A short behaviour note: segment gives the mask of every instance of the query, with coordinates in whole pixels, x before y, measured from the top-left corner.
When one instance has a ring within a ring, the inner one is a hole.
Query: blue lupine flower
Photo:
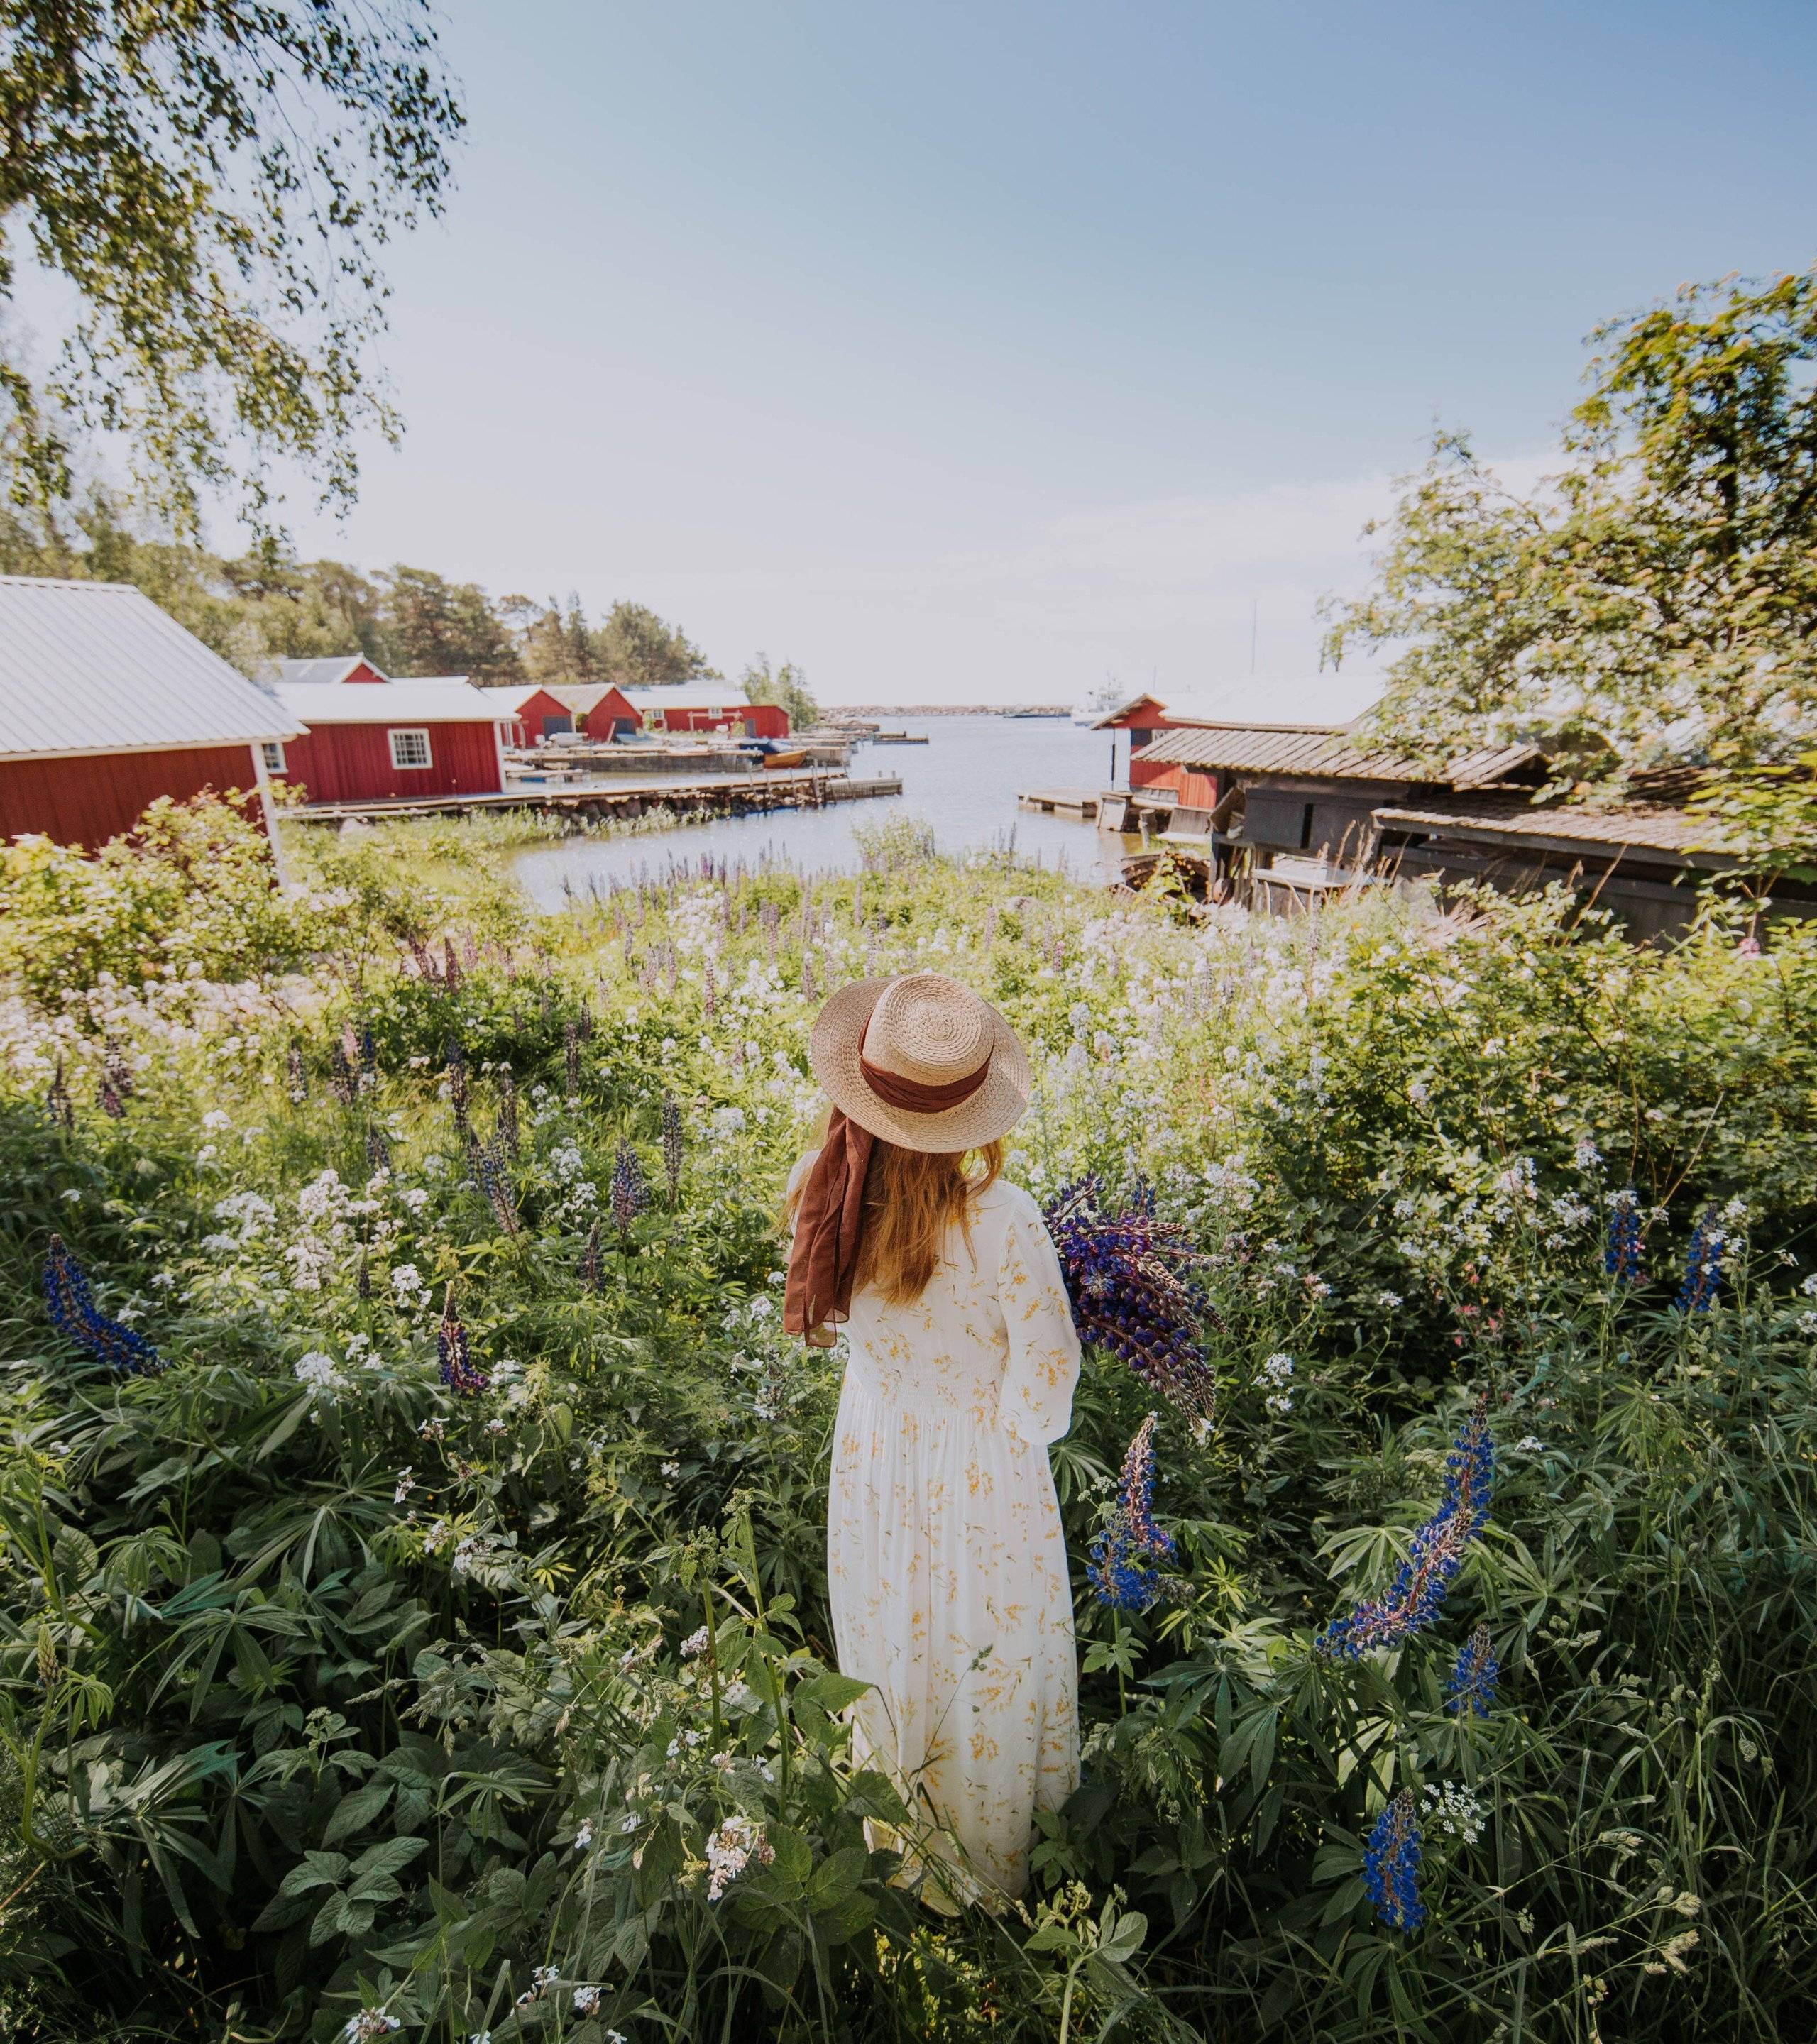
[[[1063,1188],[1047,1208],[1046,1217],[1062,1268],[1075,1326],[1081,1340],[1117,1354],[1143,1382],[1193,1418],[1208,1420],[1214,1409],[1215,1381],[1200,1339],[1200,1326],[1214,1312],[1206,1296],[1182,1273],[1204,1258],[1189,1246],[1180,1226],[1157,1220],[1152,1191],[1139,1183],[1121,1212],[1107,1213],[1099,1181],[1089,1178]]]
[[[1086,1573],[1100,1600],[1116,1609],[1139,1612],[1177,1587],[1171,1579],[1158,1577],[1139,1565],[1141,1560],[1170,1558],[1175,1550],[1173,1539],[1154,1523],[1151,1501],[1155,1477],[1154,1431],[1158,1416],[1151,1412],[1131,1440],[1123,1465],[1116,1502],[1108,1523],[1092,1543]]]
[[[457,1132],[464,1136],[468,1128],[469,1085],[467,1066],[464,1048],[458,1038],[451,1038],[446,1045],[444,1061],[447,1071],[451,1106]],[[450,954],[451,969],[452,965],[451,947]]]
[[[438,1331],[438,1355],[441,1378],[449,1389],[463,1396],[475,1395],[487,1389],[490,1382],[488,1374],[473,1363],[467,1332],[453,1310],[453,1288],[450,1285],[445,1299],[444,1316]]]
[[[593,1223],[579,1262],[578,1274],[581,1283],[588,1289],[598,1293],[604,1289],[604,1269],[601,1251],[601,1231],[597,1218]]]
[[[1402,1564],[1385,1598],[1363,1601],[1350,1614],[1329,1624],[1316,1643],[1318,1651],[1328,1656],[1355,1661],[1372,1647],[1396,1646],[1431,1623],[1468,1550],[1486,1523],[1495,1462],[1484,1403],[1479,1402],[1461,1431],[1446,1462],[1444,1496],[1438,1512],[1415,1532],[1408,1560]]]
[[[1447,1707],[1456,1715],[1486,1717],[1493,1706],[1500,1669],[1486,1624],[1479,1623],[1458,1653],[1446,1689]]]
[[[661,1102],[661,1143],[670,1202],[672,1208],[678,1203],[683,1158],[683,1130],[681,1109],[672,1095],[665,1090]]]
[[[471,1155],[474,1178],[504,1235],[515,1237],[520,1228],[514,1196],[510,1185],[502,1141],[496,1135],[489,1143],[474,1143]]]
[[[63,1060],[60,1058],[45,1097],[44,1108],[47,1117],[52,1126],[67,1132],[73,1130],[75,1126],[73,1106],[65,1082]]]
[[[1719,1296],[1721,1278],[1721,1260],[1725,1237],[1715,1225],[1716,1211],[1713,1204],[1707,1208],[1695,1226],[1688,1248],[1684,1273],[1675,1302],[1680,1311],[1706,1312]]]
[[[134,1375],[159,1374],[167,1366],[150,1340],[129,1327],[102,1313],[95,1304],[88,1280],[60,1239],[54,1233],[50,1239],[41,1282],[51,1320],[62,1334],[116,1372]]]
[[[613,1217],[621,1237],[628,1239],[632,1223],[648,1204],[647,1189],[640,1162],[629,1143],[621,1140],[618,1146],[608,1198]]]
[[[1631,1187],[1612,1196],[1604,1255],[1605,1273],[1619,1283],[1635,1282],[1641,1275],[1638,1193]]]
[[[1365,1852],[1363,1879],[1365,1889],[1381,1920],[1404,1932],[1411,1932],[1423,1925],[1427,1912],[1418,1894],[1418,1877],[1423,1855],[1423,1839],[1412,1789],[1404,1787],[1383,1811],[1372,1831]]]
[[[497,1078],[498,1097],[497,1128],[498,1139],[502,1143],[505,1154],[515,1162],[520,1155],[519,1101],[514,1078],[509,1067],[501,1067]]]

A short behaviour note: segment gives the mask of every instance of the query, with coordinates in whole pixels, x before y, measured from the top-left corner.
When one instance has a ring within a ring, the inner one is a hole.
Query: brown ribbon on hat
[[[865,1185],[876,1137],[835,1106],[830,1113],[826,1138],[801,1190],[785,1286],[784,1330],[820,1348],[832,1345],[834,1324],[847,1319],[862,1240]],[[960,1105],[982,1088],[990,1070],[989,1057],[975,1071],[945,1085],[926,1085],[882,1070],[865,1060],[860,1052],[860,1071],[867,1087],[884,1104],[901,1112],[934,1115]]]

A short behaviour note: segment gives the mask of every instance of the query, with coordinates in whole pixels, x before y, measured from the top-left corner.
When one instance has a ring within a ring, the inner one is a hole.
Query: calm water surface
[[[695,866],[705,853],[754,867],[766,859],[808,871],[855,870],[861,860],[854,829],[903,815],[932,826],[940,850],[952,852],[1013,844],[1019,853],[1089,878],[1113,870],[1123,840],[1101,837],[1093,824],[1017,809],[1016,794],[1023,790],[1101,789],[1109,784],[1111,735],[1085,730],[1066,720],[965,717],[883,720],[886,728],[928,736],[927,746],[855,746],[850,770],[855,779],[897,774],[904,784],[901,797],[837,804],[820,810],[778,811],[601,840],[583,840],[519,854],[513,870],[539,907],[559,908],[570,889],[582,893],[662,876],[674,866]]]

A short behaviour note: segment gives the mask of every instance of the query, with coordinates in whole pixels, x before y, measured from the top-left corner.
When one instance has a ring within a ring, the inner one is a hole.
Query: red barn
[[[641,729],[641,717],[631,700],[617,684],[594,684],[577,686],[557,686],[551,691],[573,716],[574,728],[595,742],[609,742]]]
[[[497,699],[498,715],[505,727],[508,742],[518,747],[540,745],[548,737],[571,734],[576,728],[574,713],[561,695],[539,684],[487,690],[487,697]]]
[[[692,684],[626,692],[628,699],[647,728],[659,732],[714,733],[781,740],[790,735],[788,713],[775,705],[755,704],[724,684]]]
[[[271,771],[303,790],[312,803],[366,802],[503,792],[502,704],[459,677],[384,682],[380,686],[348,688],[280,682],[273,693],[294,715],[292,728],[307,720],[305,733],[266,755]]]
[[[299,729],[299,720],[194,638],[136,588],[117,583],[0,576],[0,841],[29,833],[91,848],[133,828],[152,801],[238,790],[254,796],[267,832],[272,828],[262,749],[281,746]]]

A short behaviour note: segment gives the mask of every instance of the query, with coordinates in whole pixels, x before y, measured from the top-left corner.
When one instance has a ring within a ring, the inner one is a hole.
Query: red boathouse
[[[132,828],[152,801],[240,790],[255,796],[267,831],[271,828],[263,749],[284,745],[299,728],[299,720],[194,637],[135,587],[110,582],[0,576],[0,841],[31,833],[91,849]]]
[[[265,763],[271,774],[302,790],[310,803],[362,803],[443,796],[497,793],[503,791],[502,704],[457,677],[387,682],[372,688],[279,683],[273,693],[307,731],[281,747],[267,747]]]

